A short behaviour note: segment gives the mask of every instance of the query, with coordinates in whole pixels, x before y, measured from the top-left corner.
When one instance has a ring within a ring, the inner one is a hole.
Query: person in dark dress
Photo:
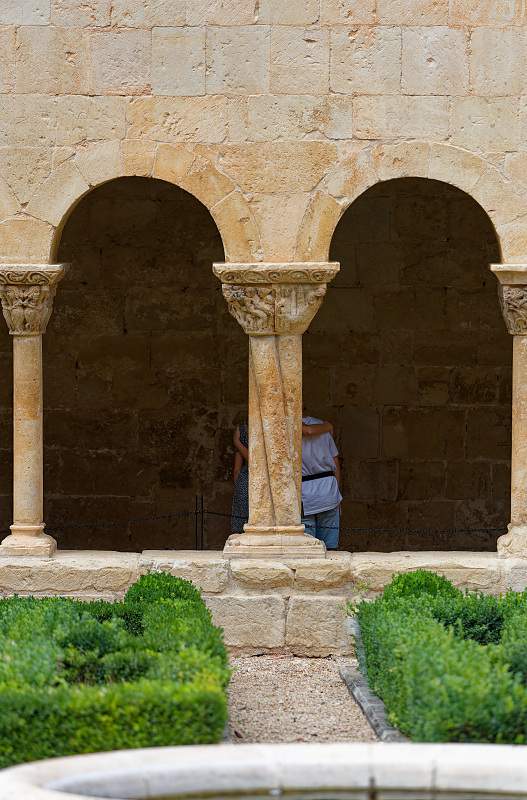
[[[235,450],[233,476],[234,480],[234,488],[231,519],[231,532],[236,533],[243,533],[244,524],[248,522],[249,512],[249,484],[248,461],[249,456],[248,447],[248,427],[246,423],[241,423],[235,430],[233,440]]]

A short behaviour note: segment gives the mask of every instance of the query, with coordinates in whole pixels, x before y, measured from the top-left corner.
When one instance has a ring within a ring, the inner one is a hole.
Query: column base
[[[507,533],[499,538],[497,542],[497,552],[500,557],[512,557],[527,558],[527,525],[515,525],[509,524]]]
[[[51,557],[55,552],[57,548],[57,544],[54,538],[44,533],[44,525],[35,526],[12,525],[11,528],[12,533],[5,538],[0,545],[0,556],[26,556]]]
[[[309,558],[326,558],[326,548],[324,543],[312,536],[305,534],[303,525],[298,526],[261,528],[246,525],[244,534],[232,534],[227,540],[223,553],[225,558],[261,558],[282,560],[286,558],[300,559]]]

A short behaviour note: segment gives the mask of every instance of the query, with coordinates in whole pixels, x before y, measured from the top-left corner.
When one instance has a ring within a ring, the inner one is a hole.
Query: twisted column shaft
[[[264,557],[283,556],[297,557],[324,556],[325,550],[323,543],[305,534],[301,519],[301,435],[302,413],[302,335],[321,305],[328,283],[338,271],[338,264],[231,264],[214,266],[215,273],[223,282],[223,292],[232,314],[249,336],[249,518],[243,534],[232,534],[224,550],[226,556]]]

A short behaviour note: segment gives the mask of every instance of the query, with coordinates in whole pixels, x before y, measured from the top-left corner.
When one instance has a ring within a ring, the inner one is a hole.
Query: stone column
[[[505,556],[520,556],[527,557],[527,265],[507,265],[499,264],[490,266],[499,281],[499,292],[502,311],[509,333],[513,335],[512,429],[511,478],[511,521],[508,527],[508,533],[498,539],[498,555]]]
[[[0,265],[0,297],[3,313],[13,338],[14,424],[13,458],[14,462],[14,518],[10,535],[5,538],[0,546],[0,555],[50,556],[56,549],[56,540],[44,533],[43,510],[43,436],[42,337],[50,317],[57,285],[65,273],[66,265]]]
[[[301,520],[301,429],[302,407],[302,336],[321,305],[329,281],[333,279],[340,267],[335,263],[319,263],[259,264],[214,264],[214,273],[222,281],[224,295],[231,313],[249,336],[249,521],[242,533],[229,536],[224,552],[227,557],[320,557],[325,555],[325,544],[305,533]]]

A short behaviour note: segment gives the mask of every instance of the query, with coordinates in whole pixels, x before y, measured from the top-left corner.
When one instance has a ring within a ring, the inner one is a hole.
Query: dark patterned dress
[[[245,459],[234,485],[234,489],[232,507],[231,528],[231,532],[236,533],[242,533],[244,524],[248,522],[249,512],[249,503],[248,499],[249,487],[249,480],[248,463]],[[248,429],[247,424],[243,423],[239,425],[240,442],[248,449]]]

